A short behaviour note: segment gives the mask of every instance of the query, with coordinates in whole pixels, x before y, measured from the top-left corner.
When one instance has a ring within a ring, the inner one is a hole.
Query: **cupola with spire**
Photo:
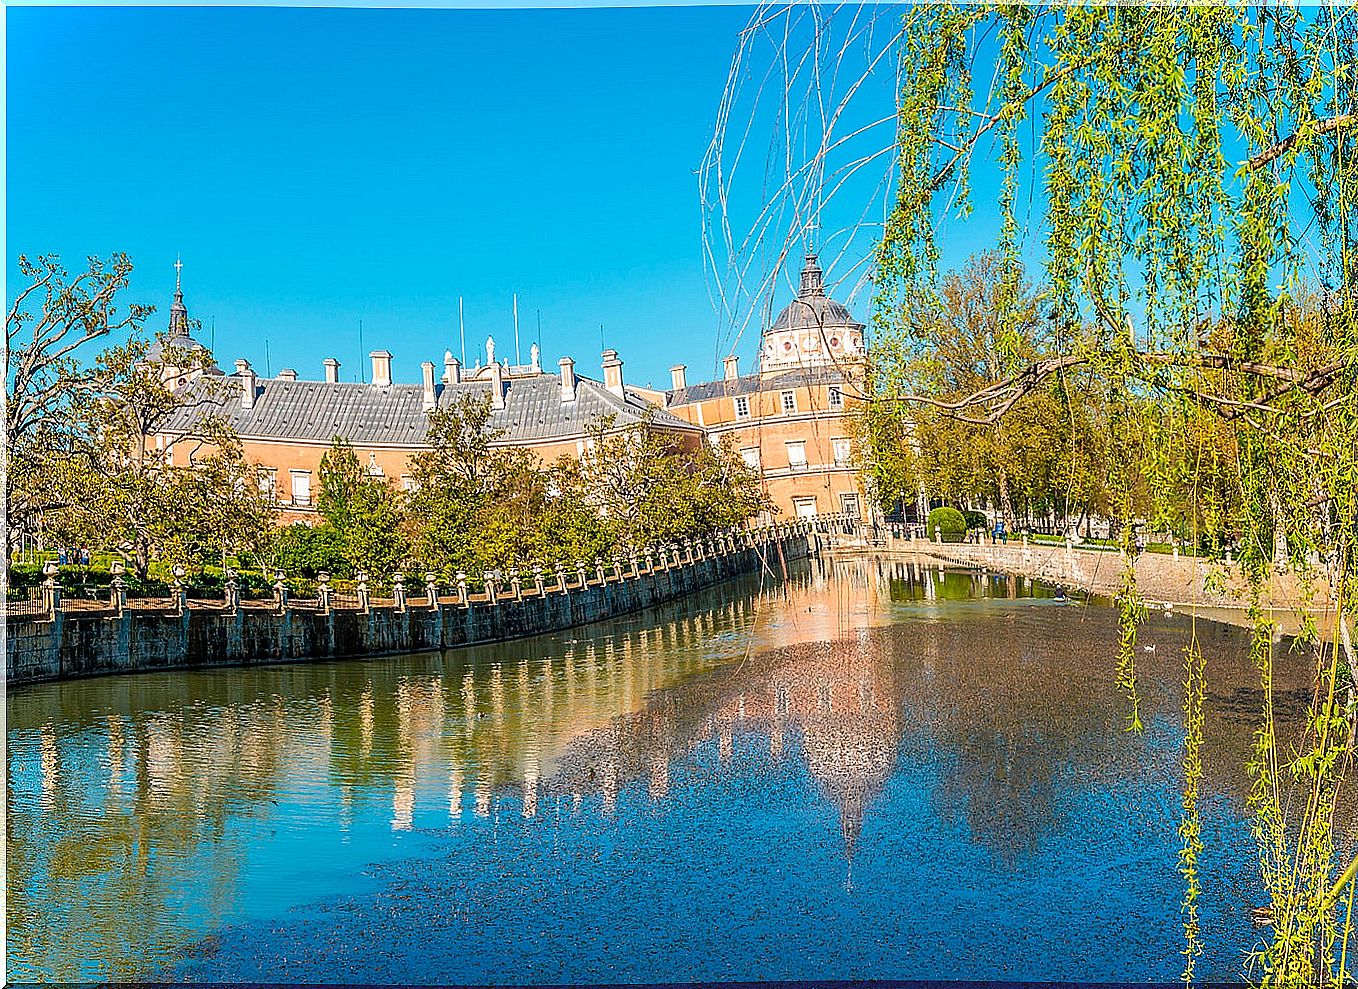
[[[863,338],[864,324],[858,322],[844,305],[828,297],[824,285],[824,275],[816,253],[806,254],[796,298],[785,307],[763,335],[760,364],[760,371],[783,370],[794,367],[820,366],[865,358]]]
[[[223,373],[216,365],[208,349],[191,336],[187,307],[184,302],[181,278],[183,263],[178,257],[176,261],[176,284],[167,332],[159,335],[147,350],[147,362],[162,364],[162,380],[169,388],[178,388],[204,374],[219,375]],[[188,367],[180,367],[175,360],[180,355],[186,355],[192,359],[181,361]]]

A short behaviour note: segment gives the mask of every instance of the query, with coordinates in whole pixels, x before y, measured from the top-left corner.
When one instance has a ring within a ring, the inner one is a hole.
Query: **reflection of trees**
[[[1159,747],[1127,742],[1111,664],[1112,612],[1045,604],[920,610],[920,619],[891,625],[890,602],[912,578],[963,596],[1008,596],[1011,589],[968,574],[951,580],[858,561],[834,574],[802,571],[791,584],[760,592],[757,582],[729,585],[651,614],[564,634],[434,655],[353,662],[110,678],[22,688],[10,696],[8,874],[10,967],[72,980],[90,976],[136,977],[140,966],[179,950],[231,909],[259,827],[285,793],[324,786],[315,827],[348,827],[358,814],[397,830],[413,827],[423,814],[536,815],[549,797],[573,807],[588,798],[611,813],[625,787],[641,787],[658,806],[669,799],[676,763],[718,773],[746,773],[749,759],[800,759],[836,814],[850,856],[903,751],[940,771],[935,803],[1005,862],[1031,848],[1068,813],[1067,789],[1122,784],[1149,770],[1177,774],[1181,627],[1152,617],[1142,634],[1158,651],[1137,654],[1144,705]],[[1203,623],[1198,630],[1210,665],[1205,787],[1243,804],[1242,773],[1259,700],[1239,632]],[[1285,701],[1306,682],[1305,658],[1279,666],[1279,685]]]
[[[608,626],[438,656],[119,677],[28,686],[9,695],[7,879],[10,975],[78,981],[99,977],[132,979],[209,930],[234,904],[253,829],[229,828],[250,817],[265,821],[285,793],[326,784],[341,828],[363,808],[389,803],[392,828],[411,828],[421,789],[438,788],[451,815],[460,815],[465,794],[484,815],[504,789],[530,784],[569,739],[644,705],[649,692],[731,657],[753,620],[758,581],[746,581],[697,595],[686,601]]]

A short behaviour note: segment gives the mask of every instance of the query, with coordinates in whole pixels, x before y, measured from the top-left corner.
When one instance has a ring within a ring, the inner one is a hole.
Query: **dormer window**
[[[796,393],[792,390],[781,391],[781,408],[784,413],[795,413],[797,410]]]
[[[828,390],[828,408],[835,410],[842,409],[844,404],[842,388],[838,386],[830,386]]]
[[[736,418],[749,418],[750,414],[750,407],[748,397],[744,396],[734,398],[734,409]]]

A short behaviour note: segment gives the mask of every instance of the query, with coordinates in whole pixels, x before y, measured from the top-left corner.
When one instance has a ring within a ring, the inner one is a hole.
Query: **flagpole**
[[[516,364],[522,364],[519,340],[519,330],[517,306],[517,294],[513,294],[513,313],[516,353]]]

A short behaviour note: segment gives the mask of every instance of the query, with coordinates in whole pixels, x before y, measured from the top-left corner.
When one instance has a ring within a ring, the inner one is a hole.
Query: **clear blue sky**
[[[420,361],[458,350],[456,303],[465,296],[468,358],[494,333],[499,354],[513,354],[510,294],[518,291],[524,359],[541,309],[544,358],[552,365],[564,352],[597,377],[602,322],[607,345],[621,350],[629,382],[666,384],[671,363],[688,363],[692,380],[713,376],[717,326],[702,272],[696,169],[709,138],[726,71],[749,8],[728,6],[601,10],[458,10],[12,8],[8,9],[8,267],[18,253],[59,252],[74,269],[85,255],[127,251],[138,266],[128,298],[157,305],[150,327],[159,331],[168,319],[176,253],[183,254],[186,302],[207,336],[215,317],[215,350],[225,369],[242,356],[273,372],[287,366],[318,379],[323,357],[337,356],[347,380],[359,371],[358,320],[363,319],[364,350],[391,349],[398,380],[417,381]]]

